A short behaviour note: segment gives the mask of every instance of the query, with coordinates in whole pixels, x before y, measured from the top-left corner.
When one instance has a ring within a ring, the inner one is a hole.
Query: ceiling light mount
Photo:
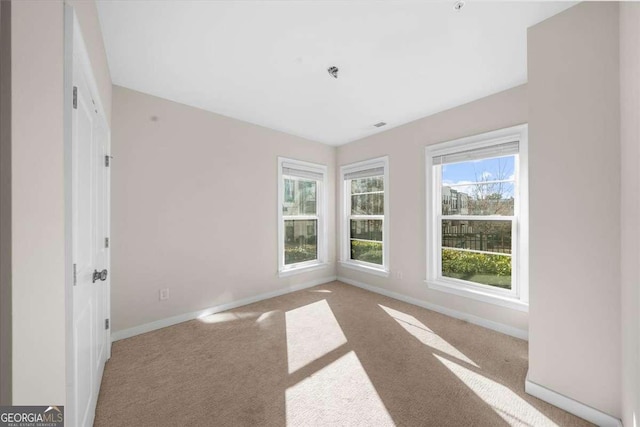
[[[332,66],[327,69],[327,70],[329,74],[333,77],[337,79],[338,77],[338,71],[339,71],[338,67],[334,66]]]
[[[464,7],[465,3],[463,0],[458,0],[460,1],[456,1],[454,5],[454,10],[459,11]]]

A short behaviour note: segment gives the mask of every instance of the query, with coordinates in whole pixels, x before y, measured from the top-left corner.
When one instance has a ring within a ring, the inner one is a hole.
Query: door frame
[[[65,331],[66,341],[65,345],[66,355],[65,360],[66,370],[65,374],[66,384],[65,425],[75,427],[79,421],[75,419],[76,382],[75,373],[73,320],[74,311],[73,300],[74,284],[73,231],[73,143],[72,138],[74,49],[81,59],[80,65],[84,72],[90,90],[95,100],[99,118],[106,130],[106,151],[110,154],[111,131],[107,121],[105,112],[83,37],[75,10],[72,6],[64,4],[64,100],[63,107],[64,157],[65,255]],[[108,278],[102,286],[106,286],[106,314],[111,320],[111,264],[110,207],[111,205],[110,167],[107,173],[107,189],[108,208],[106,213],[107,219],[107,232],[110,242],[107,254],[107,268],[109,272]],[[111,357],[111,326],[106,331],[106,360]]]

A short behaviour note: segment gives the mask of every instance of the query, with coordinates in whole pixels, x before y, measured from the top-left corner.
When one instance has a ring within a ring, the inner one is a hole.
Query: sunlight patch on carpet
[[[291,374],[348,342],[330,307],[326,300],[322,300],[286,312],[286,334],[287,340],[288,370]]]
[[[355,352],[351,351],[295,385],[286,390],[286,422],[288,426],[317,425],[358,426],[391,426],[395,425],[385,406],[362,366]]]
[[[408,332],[424,344],[476,367],[480,367],[476,363],[450,344],[413,316],[407,314],[379,304],[380,307],[403,327]]]
[[[511,426],[558,427],[556,424],[517,394],[507,387],[473,371],[437,355],[434,354],[435,357]]]
[[[223,312],[221,313],[216,313],[202,316],[197,318],[199,321],[204,323],[211,324],[221,323],[233,321],[250,319],[258,317],[262,313],[256,312]]]
[[[259,323],[267,321],[278,315],[281,312],[278,310],[274,310],[266,312],[263,313],[257,318],[256,323]]]

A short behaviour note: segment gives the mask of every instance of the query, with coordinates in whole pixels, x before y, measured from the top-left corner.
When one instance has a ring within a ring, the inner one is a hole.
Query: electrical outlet
[[[167,288],[159,290],[159,300],[161,301],[170,299],[169,298],[169,288]]]
[[[403,276],[403,275],[402,271],[397,271],[396,274],[396,278],[400,280],[402,280]]]

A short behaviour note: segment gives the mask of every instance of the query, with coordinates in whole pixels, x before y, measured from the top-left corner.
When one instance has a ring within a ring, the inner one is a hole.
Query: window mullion
[[[509,183],[514,183],[517,181],[514,179],[508,179],[504,180],[500,180],[482,181],[474,181],[462,184],[444,184],[445,186],[452,187],[466,187],[476,185],[488,185],[492,184]]]
[[[319,216],[317,215],[283,215],[283,219],[286,220],[319,220]]]
[[[350,240],[362,241],[367,242],[373,242],[379,244],[384,245],[383,241],[367,239],[358,238],[350,237]]]
[[[351,196],[365,195],[376,194],[384,194],[384,190],[379,190],[377,191],[368,192],[356,193],[350,193]]]
[[[439,215],[444,220],[449,220],[472,221],[502,221],[513,220],[517,217],[514,215],[509,216],[487,215]]]
[[[384,215],[368,215],[358,214],[356,215],[351,215],[350,214],[349,219],[358,220],[384,220]]]

